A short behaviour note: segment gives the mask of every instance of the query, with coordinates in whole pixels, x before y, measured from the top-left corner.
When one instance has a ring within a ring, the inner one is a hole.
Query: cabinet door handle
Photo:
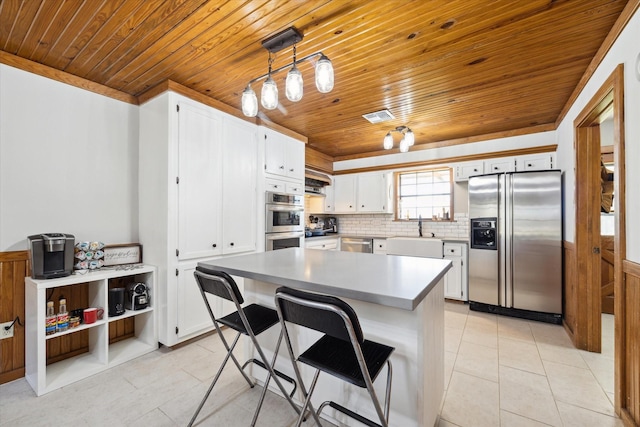
[[[281,165],[279,168],[284,170],[284,165]]]
[[[215,244],[214,242],[212,245],[213,248],[216,248],[217,246],[216,242]]]
[[[362,208],[366,207],[364,206],[366,205],[361,205]]]
[[[288,170],[291,172],[294,172],[294,169],[292,168]]]
[[[530,163],[527,164],[528,167],[532,167],[533,165]]]
[[[234,246],[234,243],[232,242],[231,241],[230,246]]]
[[[495,165],[494,170],[498,170],[498,167],[496,166]]]

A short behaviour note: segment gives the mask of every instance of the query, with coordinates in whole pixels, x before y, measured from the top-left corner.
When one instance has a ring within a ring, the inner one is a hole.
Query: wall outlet
[[[2,339],[9,338],[13,337],[14,333],[14,326],[16,325],[12,325],[12,321],[8,322],[7,322],[0,324],[0,340]],[[4,328],[8,327],[11,326],[8,330]]]

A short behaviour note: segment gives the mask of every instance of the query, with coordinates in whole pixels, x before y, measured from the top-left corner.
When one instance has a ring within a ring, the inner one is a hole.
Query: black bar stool
[[[310,293],[280,286],[275,293],[276,307],[284,333],[285,339],[296,375],[305,399],[297,424],[300,425],[321,371],[325,372],[354,385],[368,390],[381,424],[379,424],[332,401],[323,402],[316,413],[310,408],[317,424],[321,425],[318,417],[324,407],[328,405],[370,427],[388,427],[388,422],[392,376],[392,367],[389,358],[394,348],[365,339],[355,312],[350,305],[335,297]],[[322,337],[296,358],[294,354],[286,322],[292,323],[324,333]],[[372,384],[386,363],[388,367],[384,413]],[[296,360],[316,369],[308,394],[305,389]]]
[[[277,312],[273,309],[256,304],[251,304],[243,308],[244,300],[233,278],[224,272],[197,267],[194,275],[209,313],[216,329],[217,333],[226,349],[227,353],[218,371],[188,425],[192,426],[223,370],[230,357],[252,389],[254,384],[245,373],[243,369],[250,363],[255,363],[268,371],[268,373],[262,393],[252,421],[251,426],[255,425],[271,378],[273,378],[285,397],[298,414],[300,411],[292,399],[297,387],[296,382],[291,378],[272,368],[277,354],[276,350],[273,362],[269,363],[256,338],[260,334],[279,322]],[[232,353],[241,335],[249,336],[259,355],[261,360],[250,359],[241,366],[236,358]],[[207,298],[207,294],[211,294],[233,302],[237,311],[221,318],[216,318]],[[238,332],[230,347],[221,331],[220,324],[224,325]],[[277,377],[281,378],[293,384],[293,389],[289,395]],[[276,349],[279,348],[283,335],[281,330],[277,343]]]

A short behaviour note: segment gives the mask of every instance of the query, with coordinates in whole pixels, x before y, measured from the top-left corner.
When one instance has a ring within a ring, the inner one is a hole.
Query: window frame
[[[448,171],[449,175],[449,219],[444,219],[439,216],[434,221],[433,217],[427,218],[422,218],[422,221],[445,222],[450,222],[454,221],[454,191],[453,168],[449,167],[435,167],[437,168],[415,169],[398,171],[394,172],[394,191],[395,195],[394,208],[394,221],[401,221],[408,222],[412,221],[417,222],[420,218],[403,218],[400,206],[401,201],[400,186],[400,176],[404,174],[418,173],[442,171]]]

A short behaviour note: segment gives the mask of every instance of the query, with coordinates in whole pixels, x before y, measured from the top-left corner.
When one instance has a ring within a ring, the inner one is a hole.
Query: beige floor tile
[[[549,425],[562,427],[562,423],[556,407],[555,400],[545,376],[517,369],[501,366],[500,369],[500,409]]]
[[[441,416],[445,420],[463,427],[494,427],[499,425],[499,388],[498,383],[476,377],[466,374],[454,371],[450,384],[446,394]]]
[[[444,356],[445,367],[444,378],[444,383],[445,390],[447,389],[453,372],[456,361],[457,355],[456,353],[452,352],[445,351]]]
[[[535,342],[530,326],[528,321],[520,319],[503,316],[499,316],[497,319],[498,332],[501,337],[530,342]]]
[[[565,427],[622,427],[623,423],[620,419],[613,416],[608,416],[603,414],[579,407],[562,402],[558,402],[557,405]]]
[[[502,410],[500,412],[500,427],[545,427],[549,425],[506,411]]]
[[[435,425],[438,427],[460,427],[460,426],[440,418],[437,424]]]
[[[445,397],[442,403],[439,427],[499,426],[506,427],[558,425],[553,410],[554,405],[565,426],[616,427],[623,425],[613,416],[613,316],[602,315],[603,336],[602,355],[575,350],[564,329],[559,326],[470,311],[465,304],[445,303]],[[127,363],[37,398],[24,378],[0,386],[0,426],[7,427],[66,425],[99,427],[132,425],[183,426],[188,423],[226,352],[217,335],[209,335],[174,349],[164,347]],[[249,425],[261,388],[251,389],[234,366],[229,363],[204,407],[196,425],[201,426],[243,427]],[[257,426],[291,427],[296,415],[285,400],[269,392]],[[242,363],[242,342],[235,353]],[[225,331],[225,337],[232,339],[233,331]],[[545,368],[540,373],[538,362]],[[536,349],[531,348],[534,338]]]
[[[445,316],[444,318],[445,326],[449,328],[462,329],[466,326],[467,314],[458,312],[445,310]]]
[[[498,350],[500,366],[506,366],[542,375],[545,374],[544,368],[537,347],[534,343],[500,337],[499,342],[499,348]]]
[[[451,328],[445,326],[445,335],[444,339],[445,343],[445,351],[457,353],[461,342],[464,331],[463,329]]]
[[[498,352],[496,348],[489,347],[469,342],[463,342],[459,349],[454,368],[455,371],[465,373],[496,382],[499,380],[498,369]]]
[[[128,424],[131,426],[143,426],[166,427],[173,427],[178,425],[159,409],[157,408],[140,417]]]
[[[614,393],[614,359],[610,357],[604,356],[602,354],[583,351],[581,350],[575,350],[581,357],[592,372],[605,392],[610,393]]]
[[[574,347],[569,337],[564,329],[561,325],[556,325],[540,322],[530,322],[531,330],[536,342],[541,342],[547,344],[552,344],[572,348]]]
[[[577,368],[571,366],[544,361],[544,365],[551,388],[557,401],[559,401],[567,403],[604,414],[613,416],[614,412],[613,407],[607,396],[600,386],[593,374],[590,370]]]
[[[541,359],[544,360],[577,367],[585,369],[588,368],[584,360],[580,355],[579,351],[572,347],[571,348],[557,345],[538,342],[537,345]]]

